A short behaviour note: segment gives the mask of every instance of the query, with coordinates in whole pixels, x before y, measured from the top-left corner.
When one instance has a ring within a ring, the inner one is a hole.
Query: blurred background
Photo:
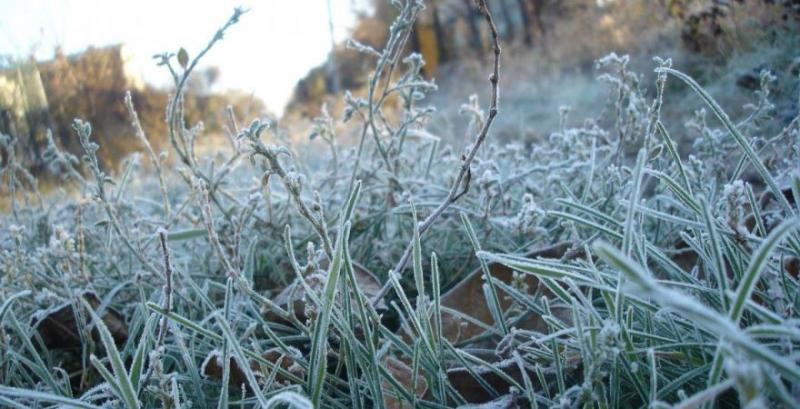
[[[186,103],[190,122],[203,121],[206,150],[220,145],[226,106],[231,105],[242,123],[255,118],[271,118],[295,144],[312,144],[308,137],[314,118],[327,109],[334,118],[341,119],[343,91],[361,93],[376,59],[347,46],[347,38],[380,51],[397,11],[388,0],[312,0],[231,2],[43,0],[25,1],[0,0],[0,133],[17,138],[19,159],[37,175],[47,167],[42,157],[50,129],[58,146],[78,154],[78,140],[71,127],[73,117],[92,122],[104,166],[113,172],[124,157],[143,148],[134,136],[122,97],[129,90],[148,136],[159,149],[167,148],[164,112],[171,90],[171,76],[165,67],[157,65],[153,55],[185,49],[191,58],[201,51],[237,5],[250,10],[238,25],[202,61],[191,82]],[[567,122],[600,116],[598,100],[608,100],[607,87],[596,80],[595,60],[611,52],[631,55],[630,68],[642,73],[641,87],[652,87],[653,56],[672,58],[676,67],[698,78],[735,117],[761,88],[761,70],[772,72],[776,118],[790,120],[798,111],[800,0],[488,0],[502,37],[504,67],[502,113],[495,129],[496,139],[532,143]],[[428,0],[407,43],[408,52],[419,52],[427,63],[423,72],[440,86],[429,103],[441,109],[432,128],[448,140],[462,138],[466,121],[458,119],[458,109],[473,93],[487,97],[488,30],[471,0]],[[676,92],[664,114],[684,115],[700,105]],[[352,130],[336,121],[341,145],[356,139]]]

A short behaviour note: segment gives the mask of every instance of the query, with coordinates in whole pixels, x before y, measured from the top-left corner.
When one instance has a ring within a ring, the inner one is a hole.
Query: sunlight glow
[[[151,57],[155,54],[166,51],[176,51],[182,46],[192,55],[200,51],[218,28],[230,15],[236,5],[250,10],[218,46],[209,53],[198,68],[218,66],[221,74],[214,90],[236,89],[253,93],[264,101],[272,112],[280,114],[291,95],[295,83],[313,67],[324,62],[331,45],[326,0],[286,0],[158,1],[150,0],[128,1],[90,0],[0,0],[0,56],[23,58],[33,55],[40,60],[52,59],[54,47],[60,46],[68,54],[79,52],[90,45],[101,46],[122,43],[133,58],[131,64],[144,80],[156,85],[168,85],[169,75],[162,67],[157,67]],[[355,20],[354,8],[361,2],[350,0],[332,0],[336,41],[344,40]]]

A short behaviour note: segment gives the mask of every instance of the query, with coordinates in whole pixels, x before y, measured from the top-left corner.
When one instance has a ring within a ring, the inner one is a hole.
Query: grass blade
[[[769,187],[776,199],[784,210],[789,214],[794,214],[794,212],[775,181],[753,148],[710,94],[706,91],[693,79],[687,75],[675,69],[664,67],[660,67],[655,70],[659,73],[666,72],[678,78],[685,83],[697,93],[706,103],[710,107],[712,111],[728,130],[742,149],[757,172]]]
[[[101,409],[101,407],[87,403],[77,399],[70,398],[45,392],[11,387],[3,385],[0,385],[0,395],[13,398],[22,399],[29,399],[35,401],[41,401],[50,402],[63,405],[74,408],[87,409]]]
[[[324,382],[327,369],[327,359],[328,337],[330,318],[335,299],[335,294],[343,262],[344,241],[348,240],[350,223],[346,221],[340,230],[324,289],[322,310],[315,325],[311,344],[312,352],[310,359],[310,366],[308,384],[312,403],[314,407],[319,407],[321,401]]]
[[[97,314],[87,301],[81,298],[81,302],[89,313],[99,333],[108,358],[117,381],[121,399],[126,406],[130,409],[140,409],[139,401],[133,385],[111,334],[104,322]]]

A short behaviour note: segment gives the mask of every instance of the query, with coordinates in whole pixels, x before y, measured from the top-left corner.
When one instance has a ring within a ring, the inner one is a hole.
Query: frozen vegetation
[[[537,143],[501,143],[493,138],[492,120],[504,113],[503,92],[514,88],[493,55],[487,56],[488,100],[470,99],[461,108],[467,132],[465,138],[444,138],[434,130],[438,112],[426,102],[437,86],[422,75],[423,58],[406,52],[403,39],[423,4],[415,0],[395,1],[399,16],[382,51],[353,43],[375,66],[366,94],[346,93],[344,118],[327,115],[315,120],[313,136],[328,149],[324,155],[305,155],[267,120],[228,116],[229,151],[199,158],[195,148],[203,127],[186,122],[183,101],[186,83],[198,60],[244,15],[238,9],[198,56],[163,54],[159,61],[175,80],[175,93],[166,108],[170,150],[156,153],[141,128],[132,99],[124,100],[145,155],[129,158],[119,175],[107,174],[97,159],[91,124],[75,119],[74,130],[84,151],[79,159],[51,144],[46,154],[50,170],[70,191],[39,193],[35,178],[14,160],[15,138],[3,135],[2,181],[7,185],[9,212],[0,215],[0,404],[8,408],[293,407],[372,408],[481,406],[486,408],[745,407],[797,407],[800,400],[800,298],[800,175],[800,118],[778,123],[770,97],[773,74],[766,70],[742,118],[730,118],[712,95],[668,60],[653,59],[654,83],[629,68],[629,57],[612,54],[596,62],[599,78],[609,90],[602,116],[571,128],[567,108],[561,109],[560,128]],[[705,107],[679,121],[661,114],[672,103],[664,89],[680,90]],[[341,126],[357,128],[360,138],[352,147],[336,142]],[[476,2],[491,28],[492,12]]]

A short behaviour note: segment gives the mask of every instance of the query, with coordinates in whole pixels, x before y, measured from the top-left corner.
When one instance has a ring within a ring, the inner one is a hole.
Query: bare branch
[[[494,55],[493,64],[493,71],[489,78],[491,86],[491,97],[488,116],[480,130],[473,145],[462,158],[462,164],[448,194],[439,206],[424,220],[419,224],[419,231],[422,235],[447,209],[461,197],[468,192],[471,179],[471,165],[479,149],[486,139],[493,122],[498,113],[499,85],[499,70],[501,50],[498,32],[491,12],[485,0],[477,0],[477,5],[490,28]],[[414,242],[412,238],[394,269],[390,270],[390,274],[402,273],[411,256]],[[372,305],[377,307],[392,285],[388,281],[372,300]]]

